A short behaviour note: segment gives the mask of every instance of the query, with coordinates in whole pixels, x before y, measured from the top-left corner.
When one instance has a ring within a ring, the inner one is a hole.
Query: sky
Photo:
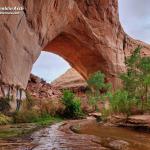
[[[61,57],[55,54],[47,52],[42,52],[41,54],[33,66],[32,71],[32,73],[42,78],[48,82],[50,82],[57,78],[58,77],[62,74],[68,69],[70,68],[70,65]]]
[[[119,13],[120,21],[123,27],[123,28],[127,34],[136,39],[143,41],[147,42],[145,43],[150,43],[150,0],[119,0]]]
[[[119,16],[121,24],[125,32],[133,38],[143,41],[150,44],[150,0],[119,0]],[[41,77],[47,81],[47,82],[51,82],[62,74],[68,69],[70,68],[70,65],[62,58],[57,55],[47,52],[42,52],[40,56],[37,60],[33,66],[32,73]]]

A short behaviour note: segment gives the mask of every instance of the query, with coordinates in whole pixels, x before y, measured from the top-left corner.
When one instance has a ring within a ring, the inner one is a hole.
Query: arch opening
[[[66,61],[61,57],[53,53],[49,52],[42,51],[39,57],[35,63],[34,63],[31,73],[32,73],[43,79],[47,82],[51,82],[67,71],[71,67],[67,61]]]
[[[96,52],[95,49],[96,43],[95,45],[91,45],[91,47],[86,47],[86,42],[85,44],[83,40],[82,42],[75,37],[71,35],[64,33],[62,33],[53,40],[54,41],[49,42],[43,50],[44,51],[51,52],[60,56],[67,61],[70,65],[70,66],[76,70],[86,79],[90,76],[89,75],[99,70],[100,70],[105,73],[107,73],[108,65],[107,67],[107,62],[101,54]]]

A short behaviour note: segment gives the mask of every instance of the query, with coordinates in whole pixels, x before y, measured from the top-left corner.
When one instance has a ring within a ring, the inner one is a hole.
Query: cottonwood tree
[[[95,107],[95,111],[97,108],[97,102],[101,100],[103,100],[108,96],[109,92],[108,92],[111,87],[111,84],[105,82],[105,75],[100,71],[98,71],[91,75],[87,81],[88,85],[89,85],[90,91],[88,95],[89,95],[89,100],[90,104],[91,104]]]
[[[144,104],[147,104],[150,97],[150,89],[149,91],[150,85],[150,57],[142,57],[140,54],[142,49],[141,47],[137,47],[134,51],[132,55],[128,58],[126,60],[127,72],[122,74],[121,75],[120,77],[123,81],[124,88],[128,93],[130,99],[136,99],[138,103],[142,104],[141,105],[141,109],[143,110],[144,108]]]

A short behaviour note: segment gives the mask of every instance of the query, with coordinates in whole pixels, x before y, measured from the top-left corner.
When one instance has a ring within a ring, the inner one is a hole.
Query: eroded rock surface
[[[115,125],[125,127],[130,127],[136,129],[138,129],[144,131],[148,131],[149,133],[150,129],[150,115],[148,114],[145,114],[141,115],[132,115],[128,117],[123,115],[115,115],[111,117],[110,121],[112,124],[110,125]]]
[[[124,33],[119,21],[118,8],[118,0],[43,0],[12,0],[14,1],[6,0],[0,0],[0,6],[23,6],[24,10],[18,15],[0,15],[0,80],[3,84],[18,86],[24,89],[26,88],[31,69],[33,64],[43,50],[55,53],[61,56],[69,62],[71,66],[75,68],[85,79],[92,73],[98,70],[100,70],[106,73],[107,80],[113,83],[114,87],[119,86],[120,82],[116,75],[120,72],[125,71],[125,66],[124,61],[126,56],[130,55],[130,52],[138,45],[143,45],[143,55],[150,55],[150,46],[139,41],[134,40]]]

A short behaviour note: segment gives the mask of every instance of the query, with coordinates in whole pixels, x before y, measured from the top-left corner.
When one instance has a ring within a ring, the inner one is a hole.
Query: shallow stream
[[[55,150],[150,150],[150,134],[148,133],[143,133],[124,128],[112,127],[102,125],[91,119],[92,120],[87,120],[67,121],[55,124],[49,127],[40,130],[33,133],[28,140],[21,139],[12,141],[0,141],[0,150]],[[72,130],[76,131],[77,133],[73,132]]]

